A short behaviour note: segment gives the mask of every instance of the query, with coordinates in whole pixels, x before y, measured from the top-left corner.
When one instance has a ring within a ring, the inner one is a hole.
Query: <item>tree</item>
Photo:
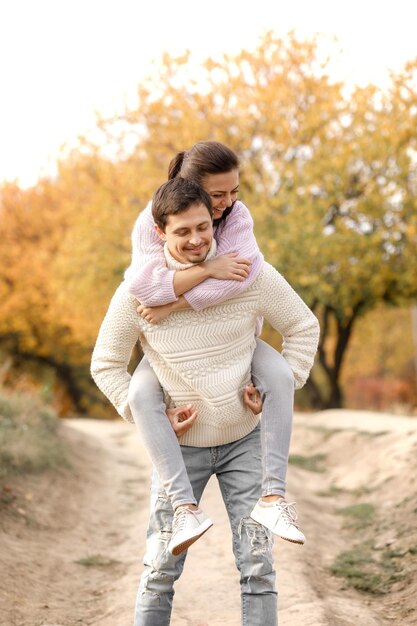
[[[410,81],[411,64],[403,75],[394,77],[392,91],[384,94],[371,87],[355,90],[338,117],[326,126],[323,136],[315,136],[306,148],[307,156],[289,158],[276,196],[271,203],[275,210],[266,224],[269,238],[274,228],[280,233],[280,245],[273,256],[287,277],[305,293],[312,308],[319,314],[321,321],[321,336],[318,358],[327,383],[327,393],[320,388],[313,374],[308,383],[315,405],[321,408],[342,406],[342,395],[339,382],[343,361],[356,320],[381,302],[396,305],[415,300],[417,295],[416,162],[415,157],[416,127],[415,93],[407,89],[408,100],[402,90]]]
[[[320,318],[322,330],[316,372],[309,378],[308,387],[314,405],[321,408],[341,406],[343,399],[339,381],[344,358],[357,318],[381,302],[396,304],[415,299],[417,294],[416,214],[416,64],[409,63],[403,73],[392,76],[392,88],[384,92],[370,85],[348,93],[342,84],[332,82],[327,75],[327,60],[322,60],[317,41],[300,42],[291,34],[284,41],[268,33],[254,52],[245,51],[217,62],[208,59],[196,80],[187,74],[189,56],[172,59],[166,55],[161,70],[139,88],[137,108],[130,110],[116,122],[123,122],[126,135],[137,133],[136,148],[129,159],[151,172],[165,167],[173,154],[204,138],[221,140],[234,148],[242,158],[243,167],[242,196],[253,212],[257,233],[267,257],[287,278]]]
[[[20,369],[35,364],[39,368],[52,368],[66,387],[77,407],[81,406],[83,390],[78,370],[70,365],[82,362],[82,351],[73,339],[70,327],[62,320],[54,299],[50,269],[68,224],[68,213],[64,204],[58,201],[55,185],[43,180],[33,189],[21,190],[14,184],[3,185],[0,206],[0,236],[2,243],[0,251],[0,346],[3,352],[12,355],[14,367]]]
[[[97,331],[110,297],[129,262],[131,226],[138,212],[146,205],[157,186],[165,180],[168,164],[174,154],[203,139],[219,140],[233,147],[242,161],[241,197],[254,215],[257,236],[266,258],[284,275],[320,318],[322,332],[317,363],[307,387],[316,408],[339,406],[344,402],[339,378],[356,319],[382,302],[396,305],[415,301],[417,294],[417,213],[416,208],[417,164],[417,62],[409,63],[400,74],[393,75],[390,88],[383,91],[371,86],[350,90],[328,77],[328,61],[323,57],[319,40],[299,42],[292,33],[282,40],[267,32],[254,51],[244,51],[217,61],[209,59],[193,73],[189,53],[175,59],[165,55],[158,70],[138,87],[137,105],[110,119],[97,119],[96,139],[82,138],[78,147],[61,160],[58,176],[24,193],[14,186],[3,188],[0,215],[0,230],[7,243],[0,272],[0,347],[5,345],[1,337],[13,336],[35,356],[55,354],[58,346],[64,360],[74,372],[80,363],[85,371]],[[18,302],[17,316],[10,314]],[[26,303],[16,294],[26,294]]]

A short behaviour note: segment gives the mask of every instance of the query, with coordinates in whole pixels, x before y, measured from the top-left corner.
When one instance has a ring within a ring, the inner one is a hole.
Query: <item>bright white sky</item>
[[[300,37],[311,37],[320,32],[329,37],[336,35],[343,51],[337,66],[338,78],[362,84],[368,81],[383,84],[388,68],[399,69],[405,61],[417,57],[417,2],[413,0],[288,0],[208,0],[25,0],[0,0],[0,180],[16,179],[23,185],[33,184],[41,173],[49,172],[61,145],[74,139],[93,126],[95,109],[109,114],[120,108],[142,78],[151,71],[151,62],[158,59],[164,50],[174,55],[190,48],[199,58],[235,52],[242,48],[254,48],[262,30],[271,29],[282,35],[293,28]]]

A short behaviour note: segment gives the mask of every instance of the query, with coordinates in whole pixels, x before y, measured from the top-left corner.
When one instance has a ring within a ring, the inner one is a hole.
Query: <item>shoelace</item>
[[[180,507],[177,513],[177,511],[176,511],[174,516],[173,523],[173,532],[176,532],[182,530],[186,522],[187,516],[187,515],[192,514],[194,512],[186,507]]]
[[[281,509],[279,514],[277,522],[281,517],[284,518],[285,522],[288,524],[294,525],[298,529],[297,519],[298,519],[297,513],[295,507],[296,502],[290,502],[292,503],[284,502],[280,502],[275,505]]]

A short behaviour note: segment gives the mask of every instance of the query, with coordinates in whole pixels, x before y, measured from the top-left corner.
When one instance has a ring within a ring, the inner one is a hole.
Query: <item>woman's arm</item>
[[[210,278],[186,292],[184,296],[193,309],[199,310],[211,305],[220,303],[236,296],[245,291],[254,281],[262,270],[263,258],[256,241],[253,230],[253,220],[247,207],[241,202],[237,200],[232,211],[223,224],[219,225],[216,235],[217,243],[217,255],[221,256],[234,251],[240,256],[251,262],[247,278],[242,281],[234,280],[218,280]]]
[[[175,302],[180,295],[184,295],[191,307],[197,310],[219,303],[235,296],[248,288],[257,277],[261,268],[263,259],[256,242],[253,232],[253,221],[247,208],[240,202],[236,202],[233,210],[221,226],[221,233],[218,239],[218,253],[216,258],[188,269],[176,272],[167,268],[162,241],[155,231],[150,202],[135,223],[132,235],[133,254],[131,267],[127,271],[125,276],[130,284],[129,290],[144,306],[155,307]]]
[[[140,302],[149,306],[157,306],[176,301],[177,297],[174,290],[173,281],[175,272],[167,268],[162,241],[157,234],[154,228],[154,221],[152,216],[151,203],[149,203],[136,220],[132,233],[132,263],[124,276],[129,284],[129,292],[137,298]]]
[[[210,278],[222,281],[244,281],[247,277],[249,273],[251,262],[247,259],[240,257],[235,251],[227,254],[219,256],[181,271],[176,271],[174,275],[174,291],[177,296],[181,296],[196,286]]]
[[[191,307],[184,297],[180,296],[177,301],[164,305],[153,307],[149,307],[145,305],[141,304],[137,307],[137,311],[141,317],[151,324],[156,324],[169,316],[172,312],[183,310],[190,309]]]
[[[125,278],[129,285],[129,291],[144,305],[148,307],[157,307],[175,302],[177,298],[197,285],[209,278],[218,280],[243,281],[249,272],[249,262],[235,253],[222,255],[211,260],[181,271],[175,271],[167,269],[163,243],[154,228],[154,224],[150,203],[144,211],[140,214],[134,226],[132,234],[132,262],[125,274]]]

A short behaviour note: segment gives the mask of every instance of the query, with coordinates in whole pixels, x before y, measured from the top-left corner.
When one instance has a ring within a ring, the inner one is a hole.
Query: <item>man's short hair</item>
[[[160,186],[154,194],[152,202],[152,213],[154,221],[161,230],[165,231],[167,220],[169,215],[175,215],[185,211],[193,205],[202,204],[206,207],[211,217],[213,213],[211,199],[208,193],[197,183],[191,180],[177,177]]]

